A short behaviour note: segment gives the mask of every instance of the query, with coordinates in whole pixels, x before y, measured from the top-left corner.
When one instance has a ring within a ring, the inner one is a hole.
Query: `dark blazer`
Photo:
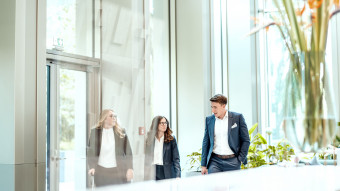
[[[127,135],[123,138],[122,138],[117,134],[114,131],[115,141],[115,151],[116,157],[117,167],[120,171],[125,172],[129,169],[133,169],[133,157],[131,148]],[[87,153],[87,157],[89,169],[93,168],[96,169],[96,165],[97,166],[100,153],[102,134],[102,129],[95,128],[91,130],[90,138],[88,144]]]
[[[228,111],[228,143],[230,148],[234,153],[239,161],[243,163],[243,164],[247,164],[247,156],[250,143],[248,129],[242,114],[237,113]],[[202,149],[202,155],[201,166],[207,167],[209,164],[209,160],[211,156],[213,150],[214,144],[214,139],[215,121],[216,119],[214,115],[206,117],[205,128],[205,132],[203,140]],[[238,125],[234,128],[230,128],[236,123]]]
[[[169,142],[168,143],[164,142],[163,147],[163,165],[164,169],[165,179],[181,177],[181,173],[180,160],[179,153],[176,140],[174,136],[174,139]],[[145,165],[144,176],[145,180],[155,180],[155,170],[152,166],[154,165],[152,165],[154,158],[154,139],[150,144],[146,144],[145,153]]]

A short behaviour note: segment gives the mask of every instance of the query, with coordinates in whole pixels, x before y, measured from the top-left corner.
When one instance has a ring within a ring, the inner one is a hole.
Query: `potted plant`
[[[250,142],[250,144],[247,157],[247,165],[242,164],[241,167],[241,169],[253,168],[263,166],[261,165],[266,165],[267,163],[265,160],[266,154],[264,149],[262,149],[262,146],[266,145],[267,143],[266,139],[259,133],[253,136],[253,132],[257,129],[258,125],[257,123],[253,125],[251,129],[248,130],[249,134]]]
[[[188,155],[187,154],[188,159],[186,163],[187,165],[187,169],[182,169],[187,171],[186,174],[187,177],[193,176],[201,174],[201,156],[202,150],[201,148],[197,151],[195,151]]]
[[[295,155],[294,150],[288,142],[287,140],[282,140],[275,146],[268,145],[268,148],[264,148],[267,144],[267,140],[259,133],[253,135],[253,132],[257,129],[258,125],[257,123],[252,126],[252,128],[248,130],[250,140],[250,144],[247,157],[247,161],[248,161],[247,165],[242,164],[240,169],[254,168],[269,164],[276,164],[277,162],[274,163],[270,161],[266,161],[266,158],[271,158],[275,157],[276,161],[282,162],[284,160],[289,161],[292,155]],[[186,163],[187,163],[187,168],[181,169],[187,171],[186,175],[187,177],[201,174],[201,154],[202,150],[201,148],[197,151],[195,151],[188,155],[187,154],[188,159]]]
[[[267,145],[267,140],[259,133],[255,134],[257,135],[252,135],[255,130],[257,129],[258,125],[256,122],[249,131],[250,143],[249,149],[247,157],[248,162],[246,166],[242,164],[241,168],[244,169],[250,168],[254,168],[269,164],[276,164],[285,160],[289,161],[292,155],[295,155],[294,150],[287,140],[281,140],[276,146],[268,145],[268,147]],[[267,157],[268,161],[265,161]],[[266,149],[263,147],[267,147],[267,148]]]
[[[283,139],[284,140],[279,141],[277,145],[275,146],[269,145],[267,149],[265,151],[266,154],[269,159],[269,164],[277,164],[278,162],[289,161],[290,161],[292,155],[295,155],[294,149],[291,146],[287,141]]]

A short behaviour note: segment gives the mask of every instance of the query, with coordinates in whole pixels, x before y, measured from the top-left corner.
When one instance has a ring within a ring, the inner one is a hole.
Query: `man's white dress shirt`
[[[226,113],[223,119],[220,119],[215,116],[215,121],[214,138],[214,142],[213,153],[220,155],[229,155],[234,154],[232,150],[230,148],[228,142],[228,111],[226,111]]]

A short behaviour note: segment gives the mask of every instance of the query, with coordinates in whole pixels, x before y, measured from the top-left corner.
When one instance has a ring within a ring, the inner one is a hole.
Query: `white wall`
[[[204,126],[205,116],[210,113],[209,108],[209,99],[211,95],[209,73],[210,60],[209,21],[209,0],[187,0],[185,1],[176,1],[176,11],[177,59],[177,92],[178,130],[178,143],[181,159],[181,167],[184,168],[187,161],[186,155],[198,150],[198,149],[202,147],[202,143],[204,132]]]

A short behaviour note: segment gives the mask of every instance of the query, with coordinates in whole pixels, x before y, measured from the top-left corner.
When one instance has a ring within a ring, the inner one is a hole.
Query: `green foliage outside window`
[[[72,72],[69,72],[69,70],[61,69],[60,72],[60,127],[60,136],[61,140],[60,141],[60,149],[63,150],[71,150],[74,148],[75,120],[75,85],[75,77]]]

